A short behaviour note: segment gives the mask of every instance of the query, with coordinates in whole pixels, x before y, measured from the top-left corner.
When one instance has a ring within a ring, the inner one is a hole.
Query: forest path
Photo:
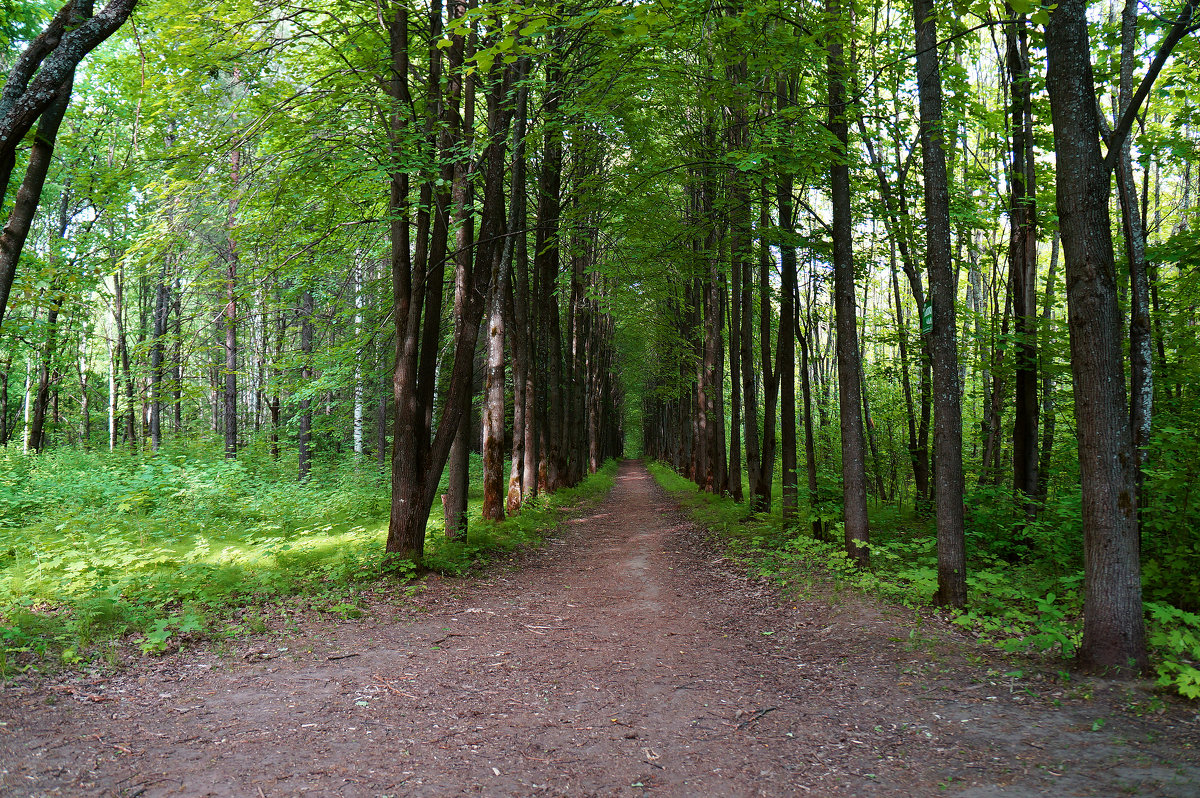
[[[79,677],[56,684],[15,683],[0,692],[0,795],[444,796],[448,795],[693,796],[892,795],[1200,795],[1197,718],[1180,705],[1144,717],[1128,710],[1149,694],[1100,681],[1067,688],[990,674],[988,663],[969,664],[941,633],[912,632],[912,619],[853,594],[816,586],[805,599],[788,601],[775,589],[739,574],[672,505],[640,463],[625,462],[606,501],[566,523],[544,548],[476,580],[439,580],[407,607],[378,600],[357,622],[290,617],[280,633],[260,635],[248,651],[208,649],[170,655],[105,678]]]

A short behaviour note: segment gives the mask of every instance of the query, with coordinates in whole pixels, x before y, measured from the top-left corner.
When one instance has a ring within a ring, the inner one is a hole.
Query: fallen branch
[[[752,717],[738,725],[737,729],[742,729],[762,718],[767,714],[778,709],[780,707],[770,707],[757,711]]]

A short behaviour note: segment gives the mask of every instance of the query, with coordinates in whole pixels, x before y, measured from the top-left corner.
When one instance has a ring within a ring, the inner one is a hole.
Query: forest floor
[[[1001,659],[936,621],[820,581],[793,595],[744,574],[670,503],[641,463],[625,462],[610,497],[564,524],[544,546],[468,580],[433,579],[417,596],[382,587],[361,599],[362,618],[342,619],[319,613],[279,613],[259,635],[192,646],[113,671],[17,677],[0,690],[0,794],[159,796],[504,796],[1005,795],[1200,796],[1200,720],[1196,706],[1155,693],[1147,686],[1050,673],[1047,666]]]

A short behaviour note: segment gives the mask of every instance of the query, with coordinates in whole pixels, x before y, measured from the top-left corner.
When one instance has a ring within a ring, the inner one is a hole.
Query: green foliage
[[[0,622],[7,652],[43,652],[51,646],[81,650],[97,640],[141,632],[140,646],[145,653],[161,653],[183,636],[204,629],[204,618],[240,602],[357,583],[377,575],[376,557],[387,507],[385,478],[354,463],[323,469],[302,486],[293,481],[294,463],[276,463],[252,452],[239,461],[227,461],[218,453],[187,444],[165,449],[156,457],[59,449],[37,457],[6,451],[0,458]]]
[[[0,675],[6,673],[14,656],[42,656],[55,649],[65,664],[81,661],[101,641],[132,635],[143,654],[161,654],[220,625],[215,621],[245,605],[267,603],[298,595],[326,596],[323,610],[343,618],[361,617],[362,610],[350,594],[378,578],[410,580],[418,575],[411,561],[390,562],[381,557],[388,509],[386,475],[361,460],[322,463],[304,485],[294,482],[295,461],[276,463],[253,449],[236,462],[196,445],[178,445],[150,457],[60,449],[36,457],[5,450],[0,457]],[[478,501],[469,510],[474,517],[466,541],[446,541],[438,518],[430,522],[426,569],[457,576],[497,553],[535,542],[570,508],[595,500],[610,490],[617,463],[611,461],[578,486],[529,503],[521,513],[499,524],[480,522]],[[234,628],[263,632],[262,622]]]
[[[1197,419],[1180,418],[1181,414],[1170,414],[1155,431],[1145,483],[1146,506],[1140,514],[1143,543],[1143,577],[1148,598],[1173,604],[1190,611],[1200,610],[1200,540],[1195,532],[1200,529],[1200,503],[1195,487],[1200,481],[1200,438],[1196,437]]]
[[[0,0],[0,65],[4,65],[6,73],[11,60],[23,45],[37,36],[46,22],[52,18],[59,5],[47,0]]]
[[[983,642],[1009,652],[1037,651],[1067,658],[1074,656],[1081,641],[1083,596],[1082,539],[1078,489],[1047,503],[1036,522],[1015,528],[1016,511],[1009,491],[983,486],[968,501],[969,607],[953,615],[953,622]],[[858,570],[838,542],[820,542],[806,535],[785,535],[778,516],[747,516],[745,504],[697,491],[694,484],[662,463],[649,466],[657,481],[702,525],[726,538],[733,553],[755,572],[787,586],[814,569],[833,576],[839,583],[865,590],[905,606],[928,606],[937,591],[935,533],[931,523],[905,515],[890,507],[875,507],[872,520],[871,570]],[[1200,698],[1200,615],[1161,600],[1146,600],[1149,637],[1159,684],[1190,698]],[[1150,568],[1145,575],[1147,596],[1155,595],[1153,584],[1162,574]],[[840,528],[835,528],[832,539],[840,541]]]
[[[1162,659],[1156,666],[1159,685],[1172,687],[1188,698],[1200,698],[1200,615],[1158,602],[1146,602],[1149,618],[1148,641]]]

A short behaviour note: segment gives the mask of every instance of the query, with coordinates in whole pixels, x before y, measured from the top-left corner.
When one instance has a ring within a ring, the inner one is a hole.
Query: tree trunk
[[[846,90],[848,71],[844,56],[843,29],[831,30],[828,49],[829,97],[829,129],[838,143],[833,147],[830,171],[831,191],[835,314],[837,333],[837,359],[841,436],[845,544],[848,557],[863,569],[869,565],[869,525],[866,500],[865,445],[861,413],[861,364],[859,360],[852,240],[853,234],[850,187]],[[838,7],[830,0],[828,6],[831,17],[836,17]]]
[[[942,93],[936,46],[936,14],[932,0],[914,0],[917,47],[917,62],[927,241],[926,266],[930,276],[932,307],[931,350],[935,423],[934,479],[936,486],[936,507],[938,574],[938,604],[962,608],[966,599],[961,416],[957,355],[955,308],[955,284],[951,260],[948,180],[943,142]]]
[[[543,492],[552,492],[562,485],[565,477],[563,444],[564,414],[562,386],[562,358],[557,283],[560,270],[559,247],[559,228],[561,177],[563,162],[561,122],[558,118],[560,68],[552,57],[546,67],[547,92],[544,101],[544,119],[548,120],[543,137],[542,160],[538,189],[538,201],[534,268],[538,272],[540,295],[539,320],[540,334],[545,354],[546,370],[544,374],[546,403],[540,406],[547,411],[543,417],[543,446],[538,447],[544,466],[544,478],[540,487]]]
[[[795,245],[792,240],[793,180],[789,173],[778,175],[776,194],[777,202],[781,273],[780,316],[776,362],[776,369],[780,385],[781,455],[781,495],[783,526],[789,530],[795,523],[798,510],[796,410],[795,391],[795,332],[797,277],[797,261]],[[779,82],[781,103],[790,97],[790,88],[782,78]]]
[[[882,501],[885,497],[885,492],[883,478],[883,471],[876,441],[874,420],[871,413],[870,392],[864,379],[862,386],[862,413],[864,421],[864,431],[873,466],[873,473],[876,491],[877,501]],[[865,362],[866,318],[865,312],[862,321],[860,339],[860,363]],[[863,309],[869,307],[869,285],[864,285],[863,296]]]
[[[364,298],[364,277],[365,263],[360,263],[357,255],[351,267],[350,279],[352,284],[354,307],[354,333],[356,341],[356,352],[353,377],[353,418],[352,435],[353,449],[357,458],[364,456],[364,396],[365,390],[362,365],[365,353],[358,342],[362,334]]]
[[[27,133],[38,123],[25,174],[7,223],[0,233],[0,320],[2,324],[20,256],[31,226],[51,162],[56,136],[70,99],[77,65],[93,49],[118,29],[131,13],[137,0],[112,0],[101,12],[92,16],[92,3],[67,2],[41,33],[27,44],[15,61],[0,92],[0,207],[4,206],[17,153],[22,147]]]
[[[64,98],[68,99],[77,64],[93,49],[116,31],[126,21],[137,0],[112,0],[101,12],[92,16],[92,3],[66,3],[41,33],[26,45],[13,64],[0,94],[0,204],[6,195],[16,155],[26,135],[40,116],[44,121],[50,106]],[[0,322],[3,316],[4,303],[0,301]]]
[[[107,344],[109,369],[108,392],[108,446],[110,453],[116,449],[117,433],[118,399],[118,358],[115,347],[112,341],[108,339]]]
[[[1010,122],[1012,133],[1010,184],[1010,233],[1009,264],[1015,333],[1015,385],[1013,441],[1013,487],[1026,519],[1031,521],[1036,515],[1038,448],[1037,312],[1036,292],[1037,274],[1036,188],[1028,39],[1025,16],[1014,16],[1015,24],[1006,28],[1007,59],[1011,91]]]
[[[1144,214],[1139,213],[1131,156],[1130,136],[1126,136],[1121,144],[1116,163],[1116,176],[1122,219],[1122,228],[1130,277],[1130,366],[1131,430],[1135,459],[1135,476],[1140,499],[1144,472],[1150,444],[1153,409],[1153,390],[1152,335],[1150,309],[1150,289],[1145,252]],[[1131,102],[1133,89],[1133,71],[1137,31],[1137,0],[1127,0],[1122,13],[1119,118],[1123,115]]]
[[[1109,176],[1104,169],[1099,144],[1099,123],[1087,27],[1086,0],[1062,0],[1051,14],[1046,32],[1048,92],[1052,111],[1055,144],[1057,204],[1066,275],[1069,325],[1081,478],[1085,576],[1084,627],[1079,657],[1089,667],[1136,672],[1146,668],[1147,661],[1140,578],[1135,467],[1121,358],[1121,323],[1109,215]]]
[[[450,197],[440,195],[434,235],[429,250],[410,250],[408,172],[404,167],[405,141],[410,123],[403,115],[412,107],[408,84],[408,9],[400,5],[389,26],[392,66],[389,92],[395,104],[389,127],[392,164],[390,205],[394,319],[397,351],[393,380],[395,398],[391,512],[386,552],[391,557],[419,564],[423,556],[426,525],[440,477],[463,419],[465,400],[470,396],[476,347],[484,309],[484,299],[504,236],[504,163],[512,105],[509,97],[513,74],[509,64],[495,63],[488,75],[488,139],[481,161],[485,166],[479,242],[471,275],[464,275],[462,264],[456,264],[456,283],[461,276],[466,287],[463,312],[457,316],[451,369],[443,409],[435,430],[432,421],[433,387],[440,336],[429,333],[441,313],[441,271],[445,258],[444,213]],[[440,66],[441,4],[435,2],[430,11],[430,97],[440,97]],[[448,179],[443,172],[437,175],[443,185],[455,182],[452,167]],[[437,102],[431,102],[431,113],[437,114]]]
[[[313,329],[312,318],[314,311],[314,301],[312,291],[307,289],[302,293],[300,342],[301,348],[301,391],[310,391],[314,374],[312,365],[313,345]],[[312,400],[306,396],[298,402],[298,480],[304,483],[309,477],[311,469],[312,450],[311,439],[312,415]]]
[[[237,274],[239,263],[239,254],[233,234],[238,203],[236,193],[239,187],[241,150],[234,149],[230,156],[231,183],[234,194],[229,200],[227,221],[226,280],[226,290],[224,351],[225,355],[223,405],[224,450],[226,459],[236,458],[238,448],[237,375],[237,329],[238,325],[237,308]]]
[[[164,370],[166,341],[171,303],[167,280],[171,271],[170,256],[164,256],[155,288],[155,301],[153,317],[153,332],[150,350],[151,392],[150,419],[150,433],[152,450],[158,452],[162,442],[161,418],[162,414]]]
[[[114,280],[114,315],[117,339],[117,355],[124,379],[127,408],[124,416],[126,427],[126,443],[136,450],[137,446],[136,413],[134,401],[134,384],[131,367],[125,325],[125,304],[124,299],[125,277],[123,261],[118,266]]]
[[[175,280],[173,305],[174,315],[174,332],[172,366],[172,391],[173,433],[177,438],[183,435],[183,416],[182,393],[183,367],[182,306],[182,283],[181,278],[177,276]]]
[[[742,322],[740,280],[738,273],[738,262],[731,263],[733,273],[729,291],[722,281],[722,304],[726,302],[725,294],[729,295],[730,311],[728,315],[729,347],[731,423],[730,438],[730,459],[728,464],[727,481],[729,493],[736,503],[744,501],[742,453],[743,405],[743,387],[740,377],[742,373],[741,326]]]
[[[797,315],[794,322],[801,349],[801,383],[803,402],[803,421],[805,440],[806,472],[807,477],[809,512],[813,537],[818,540],[827,540],[824,522],[821,517],[821,511],[816,462],[816,451],[813,427],[813,414],[809,368],[809,355],[808,336],[799,329],[798,300],[797,294]]]
[[[762,511],[769,511],[771,503],[772,485],[776,452],[776,414],[779,390],[779,372],[773,365],[774,359],[771,338],[771,321],[774,315],[771,299],[771,261],[766,232],[770,223],[769,213],[770,193],[765,178],[761,190],[759,225],[758,280],[759,302],[759,335],[760,369],[763,386],[763,414],[762,449],[759,471],[759,480],[755,489]]]
[[[506,498],[506,509],[509,514],[518,512],[522,503],[535,487],[535,482],[526,481],[527,446],[532,444],[530,417],[535,411],[532,393],[526,389],[530,381],[529,278],[529,263],[527,241],[526,155],[525,148],[528,87],[522,78],[529,73],[529,59],[524,57],[518,69],[519,84],[514,121],[514,140],[509,227],[513,244],[513,267],[509,283],[509,298],[510,308],[508,330],[513,367],[513,444]]]
[[[9,398],[8,393],[10,378],[10,371],[12,363],[12,356],[10,352],[4,359],[0,367],[0,447],[7,447],[12,428],[9,422]]]
[[[458,399],[460,416],[447,463],[447,489],[441,500],[445,538],[452,540],[465,540],[468,533],[469,455],[471,443],[471,405],[473,390]],[[455,216],[455,291],[453,305],[455,320],[467,312],[469,281],[474,266],[475,236],[474,193],[471,181],[473,167],[465,158],[456,158],[452,165],[453,186],[451,190]],[[452,45],[447,54],[449,64],[447,104],[452,127],[469,141],[474,125],[474,81],[470,76],[462,78],[457,70],[464,60],[466,44],[460,34],[451,37]],[[465,11],[464,3],[456,2],[451,13]],[[465,99],[465,109],[459,114],[459,98]]]
[[[17,194],[7,223],[0,233],[0,323],[2,323],[12,285],[15,279],[18,261],[34,219],[46,176],[52,163],[56,136],[70,100],[73,81],[73,74],[58,91],[53,102],[44,112],[35,134],[25,175]],[[5,196],[0,193],[0,207]]]
[[[61,293],[54,291],[58,296],[51,301],[46,320],[46,336],[38,364],[35,389],[33,393],[32,409],[27,434],[28,450],[36,452],[44,451],[45,445],[45,423],[50,397],[51,378],[56,350],[58,317],[60,313],[60,302],[65,298]]]
[[[467,508],[468,504],[470,432],[469,412],[461,420],[452,445],[447,464],[447,491],[442,497],[445,537],[451,540],[465,540],[468,532]]]
[[[508,272],[510,265],[501,258],[493,271],[493,279],[489,287],[487,303],[485,391],[482,434],[483,474],[483,501],[482,516],[485,520],[500,521],[505,517],[504,443],[505,433],[505,368],[504,357],[505,327],[504,298],[509,290]],[[501,249],[511,256],[513,232],[510,228]]]
[[[34,371],[32,355],[26,353],[26,373],[24,387],[24,395],[22,407],[23,419],[22,442],[22,453],[28,453],[30,449],[32,404],[32,399],[34,387]]]
[[[908,354],[908,332],[906,328],[895,260],[895,244],[890,247],[892,297],[901,370],[901,385],[905,403],[908,439],[908,449],[910,462],[914,476],[914,485],[917,495],[914,506],[919,505],[922,485],[927,487],[928,473],[922,473],[927,467],[927,460],[917,446],[917,430]],[[918,475],[924,476],[923,481]]]
[[[1037,501],[1044,504],[1048,495],[1051,455],[1052,457],[1056,421],[1054,381],[1052,377],[1049,347],[1042,347],[1040,351],[1041,362],[1042,418],[1042,438],[1039,457]],[[1054,288],[1059,255],[1059,238],[1056,230],[1052,238],[1050,262],[1045,289],[1042,312],[1043,325],[1047,330],[1053,315],[1053,306]]]

